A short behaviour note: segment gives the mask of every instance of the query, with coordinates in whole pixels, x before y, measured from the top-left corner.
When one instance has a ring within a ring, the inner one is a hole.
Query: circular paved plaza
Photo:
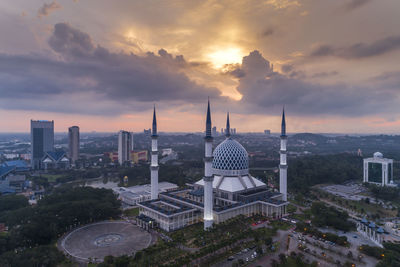
[[[88,225],[78,228],[65,235],[59,242],[59,247],[66,253],[72,256],[77,260],[86,262],[90,259],[98,261],[102,261],[105,256],[112,255],[114,256],[129,255],[137,251],[145,248],[149,246],[151,242],[151,235],[147,232],[140,228],[127,222],[120,221],[112,222],[114,221],[101,222]]]

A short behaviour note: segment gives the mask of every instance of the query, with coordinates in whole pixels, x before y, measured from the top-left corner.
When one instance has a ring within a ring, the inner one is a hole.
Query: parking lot
[[[235,254],[231,257],[225,260],[214,265],[214,267],[220,266],[223,267],[231,267],[233,263],[233,262],[237,262],[240,259],[244,261],[246,263],[254,261],[257,255],[255,251],[255,248],[251,249],[246,249],[239,252]]]
[[[346,261],[355,263],[359,266],[375,266],[377,262],[376,259],[366,256],[358,251],[358,247],[362,244],[366,244],[363,240],[367,241],[359,235],[354,233],[348,233],[348,240],[351,244],[350,248],[344,247],[322,239],[293,232],[295,233],[290,234],[289,249],[288,254],[292,251],[297,253],[301,252],[305,257],[306,261],[310,262],[317,261],[320,266],[328,266],[337,265],[342,266]]]

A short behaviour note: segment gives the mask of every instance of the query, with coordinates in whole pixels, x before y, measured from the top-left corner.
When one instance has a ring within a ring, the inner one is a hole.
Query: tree
[[[290,203],[287,207],[287,212],[292,215],[297,211],[297,207],[291,204]]]
[[[2,213],[8,211],[14,210],[29,206],[29,205],[28,201],[26,197],[21,195],[1,195],[0,198],[0,213]]]

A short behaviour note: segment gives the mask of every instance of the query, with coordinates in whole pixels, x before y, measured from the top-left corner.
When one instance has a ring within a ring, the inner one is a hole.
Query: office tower
[[[69,147],[68,156],[70,159],[70,161],[73,165],[78,160],[79,156],[80,140],[79,127],[77,126],[73,126],[68,128],[68,138],[69,144],[68,142]]]
[[[31,168],[35,169],[39,169],[42,167],[41,161],[46,151],[47,152],[54,151],[54,121],[40,120],[31,120]]]
[[[121,130],[119,133],[118,140],[118,161],[120,165],[122,165],[127,162],[130,161],[130,153],[132,145],[131,143],[132,141],[130,132],[125,131]]]
[[[264,134],[269,135],[271,134],[271,131],[269,130],[264,130]]]
[[[134,133],[132,132],[130,133],[131,139],[131,148],[130,149],[132,153],[134,150]]]

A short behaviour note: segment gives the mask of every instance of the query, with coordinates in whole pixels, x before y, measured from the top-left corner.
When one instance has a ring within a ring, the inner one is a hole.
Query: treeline
[[[350,154],[338,154],[336,155],[323,155],[303,157],[295,159],[290,159],[288,163],[289,164],[288,173],[288,186],[292,191],[304,193],[308,192],[310,186],[323,183],[340,183],[352,179],[361,179],[362,175],[363,161],[361,157]]]
[[[375,198],[384,199],[382,200],[391,201],[400,201],[400,189],[397,187],[393,187],[383,186],[385,187],[374,185],[376,184],[365,183],[365,186],[367,186]]]
[[[0,198],[0,214],[2,214],[7,211],[14,210],[25,207],[29,205],[28,200],[27,198],[21,195],[1,195]]]
[[[194,182],[202,178],[204,163],[196,161],[186,161],[181,163],[181,165],[160,164],[159,173],[159,182],[169,182],[177,184],[179,186],[183,186],[189,182]],[[146,164],[138,165],[132,167],[122,168],[118,170],[122,185],[123,177],[128,176],[128,186],[132,186],[150,183],[150,166]]]
[[[390,243],[391,242],[387,242],[383,243],[384,248],[374,247],[366,245],[364,245],[359,248],[360,252],[373,257],[380,260],[380,262],[376,265],[377,267],[396,266],[400,266],[400,244]]]
[[[137,252],[134,256],[105,257],[104,262],[98,265],[102,267],[131,266],[190,266],[193,261],[198,260],[197,264],[204,266],[208,266],[212,257],[218,258],[221,254],[215,252],[226,247],[226,251],[233,250],[245,242],[251,242],[260,250],[263,245],[270,247],[272,244],[272,238],[277,232],[276,228],[271,229],[261,228],[254,230],[250,228],[250,220],[242,215],[226,221],[219,224],[215,224],[209,231],[204,231],[201,224],[192,225],[187,228],[179,230],[170,234],[172,241],[168,242],[162,241],[141,251]],[[193,253],[181,249],[180,244],[186,245],[190,247],[194,245],[200,249]],[[249,241],[244,239],[254,239]],[[207,255],[207,259],[203,258]]]
[[[12,264],[11,258],[17,260],[31,257],[28,255],[34,255],[38,259],[45,254],[54,255],[55,258],[59,258],[59,253],[49,250],[53,246],[48,246],[56,241],[62,234],[79,225],[101,220],[116,218],[120,215],[120,201],[116,197],[111,190],[82,187],[74,188],[65,186],[55,189],[53,193],[44,197],[36,206],[27,206],[20,204],[15,204],[13,209],[9,209],[0,213],[0,221],[6,224],[9,228],[9,232],[5,235],[0,235],[0,266],[29,266],[27,265]],[[1,196],[0,203],[6,200],[6,203],[20,203],[19,196],[9,196],[16,199],[13,202]],[[39,266],[54,266],[45,264]],[[27,248],[35,248],[36,253],[31,249]],[[42,256],[37,254],[43,252]]]
[[[348,216],[347,212],[340,211],[333,207],[329,207],[321,202],[313,202],[312,207],[311,205],[312,221],[313,225],[320,227],[326,227],[324,226],[332,227],[338,230],[346,231],[346,232],[351,230],[355,227],[354,223],[348,221]]]

